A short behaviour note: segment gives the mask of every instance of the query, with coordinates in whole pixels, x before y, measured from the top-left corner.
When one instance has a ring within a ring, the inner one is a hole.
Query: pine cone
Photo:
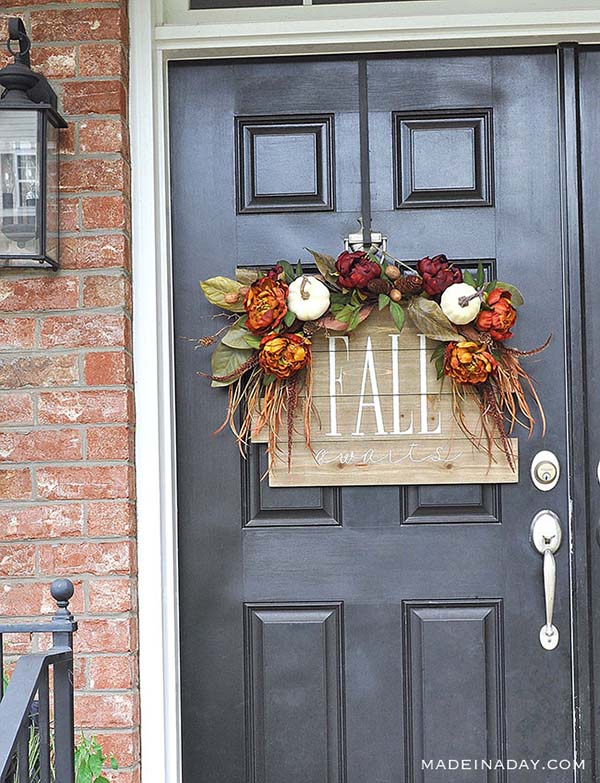
[[[382,278],[377,278],[370,281],[367,285],[367,290],[372,293],[377,295],[382,294],[388,294],[391,289],[391,284],[386,280]]]
[[[405,275],[398,279],[395,284],[395,288],[405,295],[415,295],[419,293],[423,290],[422,281],[421,277],[417,275]]]
[[[309,321],[304,323],[303,328],[303,332],[307,337],[311,337],[318,331],[320,327],[318,323],[314,321]]]

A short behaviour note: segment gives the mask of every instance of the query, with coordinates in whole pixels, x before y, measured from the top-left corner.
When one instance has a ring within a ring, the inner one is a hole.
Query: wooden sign
[[[288,471],[286,436],[280,434],[282,454],[274,458],[269,477],[270,485],[274,487],[491,483],[512,483],[518,481],[518,469],[512,470],[503,451],[495,447],[491,464],[487,451],[476,447],[463,433],[454,419],[451,386],[437,380],[431,353],[437,344],[420,335],[409,322],[399,334],[386,311],[371,316],[350,335],[319,332],[313,340],[313,399],[316,413],[312,421],[312,453],[305,445],[302,431],[302,416],[298,417],[298,431],[294,436],[291,470]],[[472,433],[481,433],[480,412],[474,400],[462,405],[466,423]],[[515,463],[518,467],[518,440],[511,439]],[[266,441],[265,432],[253,441]]]

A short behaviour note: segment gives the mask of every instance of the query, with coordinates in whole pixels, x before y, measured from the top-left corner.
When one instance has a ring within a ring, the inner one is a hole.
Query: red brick
[[[87,430],[87,459],[99,461],[106,460],[133,460],[133,439],[131,429],[127,426],[122,426],[118,427],[100,427]]]
[[[127,60],[123,46],[118,43],[104,43],[98,44],[80,45],[79,58],[80,75],[85,76],[97,77],[102,76],[113,76],[126,75],[128,69]]]
[[[138,721],[137,699],[133,694],[90,694],[78,693],[75,702],[75,725],[84,728],[117,728],[121,727],[128,728]]]
[[[49,544],[39,546],[39,567],[41,573],[51,575],[64,573],[106,575],[126,574],[135,570],[134,558],[132,544],[126,540],[117,542],[92,542]]]
[[[126,269],[129,265],[129,244],[126,237],[120,233],[95,236],[65,237],[61,240],[61,265],[63,269],[88,269],[114,267]]]
[[[121,731],[117,732],[95,732],[98,742],[102,747],[106,756],[112,754],[117,761],[120,767],[126,767],[131,766],[139,759],[140,747],[140,739],[138,731]]]
[[[31,60],[33,69],[41,71],[48,79],[64,79],[76,76],[76,50],[75,46],[55,46],[51,47],[37,46],[33,46],[31,52]]]
[[[82,202],[83,216],[83,224],[86,229],[110,229],[123,228],[126,226],[127,212],[125,201],[121,196],[97,196],[97,197],[85,197]]]
[[[44,462],[75,461],[82,458],[82,436],[79,430],[36,430],[25,432],[9,431],[0,431],[0,462],[13,462],[17,463],[32,462]]]
[[[52,277],[46,276],[38,278],[24,278],[0,279],[0,310],[5,312],[12,311],[38,311],[75,309],[78,305],[79,295],[79,280],[75,277]]]
[[[28,349],[33,347],[35,336],[35,320],[30,318],[0,318],[0,350]]]
[[[37,473],[37,490],[40,497],[52,500],[61,499],[112,499],[128,497],[132,494],[132,480],[131,471],[126,465],[120,466],[66,467],[40,468]]]
[[[88,535],[92,537],[108,537],[131,536],[135,535],[136,529],[135,509],[132,503],[124,501],[112,502],[100,502],[89,502],[88,511]]]
[[[122,120],[118,119],[110,120],[106,119],[100,120],[87,119],[80,124],[80,144],[81,152],[88,153],[106,152],[109,153],[124,153],[127,134]]]
[[[26,654],[31,651],[32,645],[32,634],[7,634],[4,638],[4,651],[6,656]],[[10,672],[10,665],[8,669]]]
[[[25,468],[23,469],[0,469],[0,500],[26,500],[31,497],[32,489],[32,482],[30,470]]]
[[[141,783],[141,770],[138,765],[135,769],[120,769],[108,772],[110,779],[110,783]]]
[[[89,602],[89,612],[96,614],[105,614],[120,613],[130,611],[132,607],[131,589],[132,585],[130,579],[91,579],[88,586]]]
[[[95,9],[52,10],[34,11],[31,15],[31,38],[35,41],[80,41],[114,39],[121,39],[124,34],[126,19],[120,9]]]
[[[120,690],[130,689],[133,684],[133,672],[134,660],[132,656],[128,655],[122,655],[118,656],[100,656],[89,659],[88,674],[89,688],[93,690]]]
[[[7,389],[11,388],[61,386],[69,386],[78,382],[79,378],[78,358],[73,355],[34,354],[15,357],[11,356],[0,357],[0,386]]]
[[[79,629],[74,639],[74,646],[77,653],[92,653],[96,652],[111,653],[130,652],[133,648],[132,621],[128,618],[106,618],[104,619],[85,619],[80,622]]]
[[[58,538],[81,535],[83,530],[84,511],[82,503],[56,505],[48,504],[22,507],[16,506],[9,508],[0,507],[0,540],[39,539]]]
[[[87,678],[86,674],[87,670],[87,659],[81,656],[75,656],[73,663],[73,682],[76,690],[83,690],[86,686]]]
[[[112,160],[98,159],[80,159],[64,162],[61,167],[60,186],[61,191],[70,192],[95,191],[124,191],[128,185],[128,174],[127,167],[122,158]]]
[[[129,312],[131,308],[130,283],[129,279],[121,275],[95,275],[86,278],[84,282],[83,302],[85,307],[93,308],[116,307],[124,307]]]
[[[32,396],[25,392],[11,392],[9,393],[0,393],[0,424],[10,424],[17,425],[33,423],[33,403]]]
[[[64,232],[75,232],[79,231],[79,199],[75,198],[62,198],[59,203],[60,209],[60,230]]]
[[[116,390],[112,391],[89,391],[41,392],[39,400],[39,421],[44,424],[69,423],[82,423],[86,424],[127,422],[129,417],[129,410],[130,394],[125,390]]]
[[[132,363],[130,354],[120,351],[87,353],[84,360],[84,376],[86,384],[93,386],[108,386],[132,383]]]
[[[57,608],[50,591],[50,582],[35,582],[4,583],[0,588],[0,615],[24,617],[34,617],[40,615],[49,615],[54,613]],[[81,583],[75,585],[75,593],[69,605],[70,610],[79,614],[84,611],[83,602],[83,591]]]
[[[75,152],[75,140],[76,135],[75,132],[76,122],[70,121],[67,128],[61,130],[59,142],[59,152],[63,155],[73,155]]]
[[[122,82],[118,80],[95,80],[84,82],[68,82],[64,84],[62,94],[64,112],[68,115],[109,114],[126,114],[126,91]]]
[[[69,316],[63,316],[49,317],[44,320],[41,331],[41,346],[46,348],[63,347],[102,347],[125,346],[128,342],[130,327],[128,320],[123,315],[111,314],[90,314],[86,313]]]
[[[35,547],[31,545],[23,545],[16,544],[10,545],[0,546],[0,577],[12,577],[29,576],[34,574],[35,566]]]

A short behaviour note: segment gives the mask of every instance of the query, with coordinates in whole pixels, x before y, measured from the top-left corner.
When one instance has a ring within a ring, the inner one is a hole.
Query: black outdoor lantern
[[[0,267],[46,267],[58,269],[59,209],[59,131],[68,125],[57,111],[57,96],[44,76],[31,70],[29,52],[31,43],[21,18],[9,18],[8,23],[8,49],[14,57],[14,63],[0,70],[0,84],[4,89],[0,102]]]

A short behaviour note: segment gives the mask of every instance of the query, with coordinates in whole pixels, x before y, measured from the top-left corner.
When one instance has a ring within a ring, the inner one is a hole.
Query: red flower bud
[[[446,256],[441,254],[432,258],[426,257],[419,261],[416,268],[423,281],[423,291],[432,298],[438,301],[444,291],[452,284],[462,282],[462,273],[460,269],[450,264]]]
[[[363,252],[354,252],[344,251],[338,258],[336,262],[336,268],[339,274],[338,281],[341,286],[347,289],[365,289],[370,281],[380,277],[381,275],[381,267],[377,262],[373,261]]]

